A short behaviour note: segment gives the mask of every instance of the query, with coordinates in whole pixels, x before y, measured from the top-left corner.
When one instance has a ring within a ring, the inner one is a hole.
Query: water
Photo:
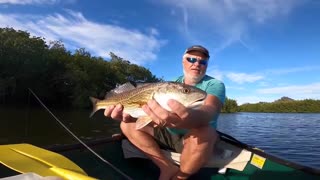
[[[320,114],[312,113],[303,114],[301,113],[236,113],[232,114],[222,114],[218,121],[218,130],[230,135],[243,142],[262,149],[266,152],[280,157],[295,162],[316,168],[320,168]]]
[[[218,130],[230,135],[243,142],[259,148],[269,153],[294,162],[320,169],[320,114],[313,113],[307,113],[303,114],[297,113],[290,113],[286,114],[278,113],[235,113],[231,114],[221,114],[218,120]],[[17,143],[25,142],[37,145],[64,144],[76,141],[43,109],[14,108],[0,108],[0,118],[1,122],[0,131],[0,144]],[[119,132],[119,122],[105,118],[100,110],[93,118],[89,119],[90,110],[68,111],[52,111],[69,129],[82,139],[85,140],[107,136],[111,136],[114,133]]]

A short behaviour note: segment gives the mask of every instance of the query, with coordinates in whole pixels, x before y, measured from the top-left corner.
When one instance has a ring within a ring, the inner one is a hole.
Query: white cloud
[[[264,76],[260,75],[251,74],[243,73],[239,73],[229,72],[231,73],[227,73],[226,76],[232,81],[238,84],[248,83],[252,83],[257,81],[260,80],[264,79]]]
[[[209,67],[207,71],[207,73],[208,75],[213,77],[219,80],[223,81],[223,79],[224,73],[221,71],[216,67]]]
[[[21,29],[24,25],[20,22],[18,21],[20,20],[16,20],[20,17],[19,16],[13,15],[9,15],[1,14],[0,12],[0,27],[14,27],[18,29]]]
[[[62,40],[66,46],[71,49],[80,48],[84,47],[87,50],[93,55],[97,56],[108,57],[109,52],[113,52],[117,55],[134,63],[141,64],[145,64],[150,61],[156,59],[156,54],[160,48],[167,41],[158,39],[155,35],[159,35],[158,31],[154,28],[149,29],[149,33],[145,34],[135,29],[127,29],[120,26],[108,24],[101,24],[87,20],[81,12],[68,11],[67,15],[56,14],[45,16],[32,16],[17,14],[0,14],[0,27],[12,27],[16,29],[29,31],[32,35],[44,37],[48,40]]]
[[[249,95],[251,96],[245,96],[229,97],[232,99],[236,100],[238,105],[241,105],[247,103],[251,103],[268,102],[272,102],[278,98],[265,96],[253,95]]]
[[[154,28],[150,28],[149,30],[151,35],[158,36],[160,34],[158,30]]]
[[[270,69],[265,71],[266,73],[274,75],[281,75],[285,74],[301,72],[318,71],[320,70],[320,66],[305,66],[303,67],[296,67],[281,69]]]
[[[178,9],[179,11],[174,10],[174,12],[180,12],[182,16],[180,20],[184,23],[182,26],[187,37],[192,41],[199,41],[199,36],[194,35],[203,29],[202,33],[208,29],[210,29],[210,33],[215,37],[215,43],[219,43],[218,46],[213,54],[218,52],[235,43],[240,43],[245,47],[251,49],[250,46],[245,40],[249,34],[248,32],[252,24],[257,25],[265,24],[270,21],[287,15],[296,7],[304,1],[297,0],[254,0],[256,1],[248,0],[196,0],[198,1],[190,0],[164,0],[163,3],[169,7]],[[218,37],[223,39],[221,41],[217,42]],[[198,39],[194,39],[194,37],[198,37]]]
[[[307,84],[301,85],[288,85],[288,83],[284,83],[278,82],[276,77],[280,75],[292,73],[296,73],[313,71],[317,71],[320,67],[316,66],[311,67],[308,66],[304,67],[295,68],[279,69],[272,69],[266,70],[259,75],[255,74],[241,73],[222,71],[215,69],[208,71],[208,74],[216,72],[222,77],[226,77],[234,83],[227,83],[226,86],[227,92],[231,94],[226,95],[231,99],[235,99],[239,105],[246,103],[272,102],[284,96],[292,98],[296,100],[311,99],[320,99],[320,82],[316,83]],[[276,75],[275,80],[271,81],[269,75]],[[257,89],[256,87],[261,87]]]
[[[316,98],[320,99],[320,83],[311,83],[313,84],[299,85],[294,85],[278,87],[269,88],[259,89],[258,88],[257,93],[261,94],[278,95],[283,96],[287,96],[296,99]]]
[[[217,79],[222,80],[226,77],[232,81],[233,82],[239,84],[258,82],[257,86],[264,87],[272,85],[274,84],[269,82],[270,80],[270,75],[273,76],[283,75],[292,73],[309,72],[316,71],[320,70],[320,66],[307,66],[303,67],[296,67],[281,69],[269,69],[262,71],[258,73],[251,73],[251,74],[243,72],[234,72],[222,71],[220,70],[216,67],[209,67],[207,71],[207,74],[217,78]],[[260,81],[258,80],[269,80],[267,81]]]
[[[231,86],[227,85],[226,88],[228,91],[231,90],[238,90],[236,91],[242,90],[240,91],[246,90],[246,88],[241,86]]]
[[[249,103],[268,102],[272,102],[285,96],[296,100],[313,99],[315,99],[320,100],[320,83],[313,83],[315,84],[304,85],[300,85],[281,87],[273,88],[259,89],[255,91],[249,93],[245,93],[241,92],[239,95],[239,91],[235,94],[232,96],[228,97],[237,101],[238,105]]]
[[[20,5],[35,4],[53,4],[58,2],[60,0],[0,0],[0,4],[16,4]]]
[[[257,85],[261,87],[270,87],[271,83],[270,82],[262,81],[260,83],[259,81]]]
[[[239,0],[235,1],[225,0],[225,2],[229,2],[233,8],[234,9],[240,13],[244,13],[249,15],[247,16],[257,22],[262,23],[274,17],[288,14],[295,6],[299,4],[299,0],[284,0],[280,1],[276,0],[261,0],[257,1],[247,0]]]

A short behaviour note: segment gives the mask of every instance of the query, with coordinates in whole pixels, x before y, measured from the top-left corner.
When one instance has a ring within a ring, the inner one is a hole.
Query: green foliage
[[[313,100],[309,99],[301,100],[295,100],[288,98],[284,97],[271,103],[262,102],[254,104],[244,104],[239,107],[240,112],[256,112],[283,113],[319,113],[320,111],[320,100]]]
[[[61,41],[55,41],[51,42],[47,45],[43,38],[37,37],[30,37],[29,33],[22,31],[17,31],[11,28],[0,28],[0,103],[9,103],[26,102],[27,88],[31,88],[46,102],[54,105],[68,107],[88,107],[90,104],[88,97],[93,96],[103,98],[106,92],[112,89],[118,84],[124,83],[129,80],[152,82],[161,81],[161,79],[157,78],[146,68],[130,63],[130,61],[123,59],[110,52],[111,60],[107,61],[100,57],[92,57],[90,53],[83,48],[76,50],[74,54],[66,50],[66,49]]]
[[[226,98],[226,100],[222,110],[223,113],[246,112],[251,112],[272,113],[319,113],[320,111],[320,100],[304,99],[306,100],[295,100],[287,97],[283,97],[271,103],[263,102],[261,102],[253,104],[249,104],[249,103],[238,106],[236,101],[228,98]]]
[[[11,95],[15,94],[15,99],[20,99],[24,97],[23,94],[27,87],[35,87],[40,88],[41,86],[39,79],[41,79],[46,70],[47,66],[46,57],[47,59],[47,51],[48,47],[43,39],[38,37],[30,37],[29,33],[22,31],[16,31],[11,28],[0,29],[0,60],[1,58],[0,67],[0,82],[4,83],[0,86],[1,88],[2,94],[7,94]]]
[[[231,113],[238,112],[238,105],[236,101],[236,100],[231,99],[227,98],[226,98],[225,102],[221,111],[221,112],[226,113]]]

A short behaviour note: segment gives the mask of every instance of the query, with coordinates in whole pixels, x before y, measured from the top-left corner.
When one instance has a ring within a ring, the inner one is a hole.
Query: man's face
[[[183,56],[183,67],[185,78],[189,78],[193,80],[200,81],[203,77],[205,75],[208,64],[208,59],[205,55],[201,53],[196,51],[193,51],[188,53]]]

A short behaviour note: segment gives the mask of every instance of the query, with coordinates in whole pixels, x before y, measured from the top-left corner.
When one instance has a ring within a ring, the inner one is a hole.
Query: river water
[[[304,114],[300,113],[236,113],[232,114],[222,114],[218,121],[218,130],[230,135],[243,142],[259,148],[271,154],[296,162],[309,166],[320,169],[320,114],[312,113],[308,113]]]
[[[268,153],[295,162],[312,167],[320,169],[320,113],[233,113],[231,114],[221,114],[218,120],[218,130],[222,132],[230,135],[243,142],[262,149]],[[0,131],[0,144],[17,143],[25,142],[37,145],[62,144],[76,142],[44,109],[16,108],[0,108],[0,118],[1,122]],[[92,119],[88,117],[91,112],[82,110],[76,111],[65,111],[57,110],[53,112],[71,131],[84,140],[108,136],[119,131],[119,123],[104,117],[102,111],[98,112]]]

